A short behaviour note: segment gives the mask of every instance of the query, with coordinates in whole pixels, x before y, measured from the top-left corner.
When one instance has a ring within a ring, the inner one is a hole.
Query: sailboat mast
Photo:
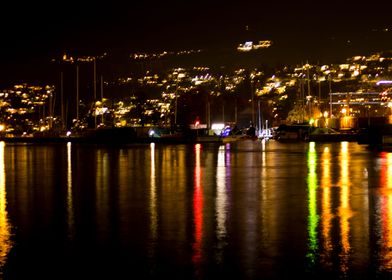
[[[206,114],[207,124],[207,128],[209,129],[211,128],[210,113],[210,103],[208,99],[206,106]]]
[[[78,122],[79,118],[79,67],[80,66],[76,65],[76,119]]]
[[[255,87],[254,82],[252,77],[251,82],[251,111],[252,117],[251,115],[252,125],[256,124],[255,123],[255,119],[254,104],[254,91]]]
[[[331,78],[329,78],[329,91],[330,103],[329,101],[330,109],[330,116],[328,117],[332,118],[332,95],[331,82]]]
[[[261,112],[260,99],[258,99],[258,127],[259,135],[261,134],[263,129],[261,119]]]
[[[235,123],[236,125],[238,120],[238,116],[237,109],[238,111],[237,106],[237,97],[235,100]]]
[[[96,85],[96,59],[94,56],[93,65],[93,75],[94,75],[93,79],[94,87],[93,85],[94,91],[94,105],[93,107],[95,111],[94,114],[94,128],[98,127],[97,126],[97,123],[96,108],[95,108],[97,96],[96,95],[96,90],[97,92]]]
[[[61,101],[60,99],[61,107],[61,113],[62,127],[63,131],[65,129],[66,119],[65,121],[64,110],[64,105],[63,88],[63,72],[61,72],[60,75],[60,89]]]
[[[307,70],[307,92],[308,94],[307,99],[309,103],[309,119],[311,118],[312,112],[312,108],[311,104],[312,100],[311,99],[312,95],[311,97],[310,84],[310,78],[309,67],[309,63],[306,64]]]
[[[93,75],[94,75],[93,79],[94,87],[93,85],[94,89],[94,102],[95,102],[97,97],[96,94],[97,90],[96,85],[96,60],[94,57],[93,66]]]
[[[103,76],[101,74],[101,103],[102,105],[101,105],[103,109]],[[102,116],[101,120],[102,126],[104,123],[104,113],[102,109],[102,114],[101,118]]]

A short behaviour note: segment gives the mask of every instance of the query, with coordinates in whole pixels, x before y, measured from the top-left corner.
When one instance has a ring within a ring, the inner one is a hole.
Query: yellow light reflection
[[[339,212],[341,236],[341,243],[342,245],[340,269],[343,272],[347,272],[348,268],[349,254],[351,246],[349,238],[350,234],[350,225],[349,220],[352,215],[352,211],[350,207],[350,198],[349,165],[349,161],[348,142],[341,142],[341,150],[340,154],[341,158],[340,167],[341,179],[339,184],[340,186],[340,203]]]
[[[316,171],[317,163],[317,155],[315,147],[315,142],[309,142],[308,161],[308,174],[307,178],[308,186],[308,208],[309,212],[308,217],[308,250],[307,257],[310,264],[314,264],[318,247],[317,230],[318,222],[319,218],[317,212],[317,189],[318,185],[317,178],[317,169]]]
[[[109,184],[109,172],[110,166],[108,153],[100,149],[96,153],[97,157],[96,164],[97,162],[96,175],[96,202],[97,214],[100,218],[100,222],[97,226],[98,228],[98,232],[104,234],[108,234],[107,228],[108,228],[110,223],[109,212],[110,205],[109,200],[109,192],[108,188]]]
[[[6,207],[7,203],[6,198],[6,185],[5,162],[5,156],[4,152],[5,148],[5,144],[2,140],[0,143],[0,267],[2,267],[6,264],[7,256],[10,251],[12,247],[11,236],[11,226],[8,219],[8,213]]]
[[[71,146],[71,142],[68,142],[67,145],[67,211],[68,217],[67,215],[68,221],[68,237],[71,239],[75,238],[74,237],[74,214],[73,201],[72,180],[72,167]]]
[[[261,149],[264,153],[266,150],[266,140],[264,139],[262,139],[261,144]]]

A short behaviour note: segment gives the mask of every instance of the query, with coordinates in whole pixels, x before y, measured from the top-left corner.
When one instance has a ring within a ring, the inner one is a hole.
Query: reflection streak
[[[339,213],[340,221],[341,239],[342,249],[340,258],[341,262],[340,267],[341,272],[346,273],[348,269],[349,253],[351,247],[349,239],[350,233],[350,225],[349,220],[351,217],[350,199],[349,180],[349,163],[348,142],[341,142],[341,164],[340,162],[341,169],[341,177],[340,186],[341,190],[340,195],[340,204]]]
[[[380,200],[381,216],[381,244],[380,253],[381,265],[380,269],[383,270],[387,270],[387,271],[392,269],[392,153],[383,153],[382,155],[386,160],[385,164],[382,165],[381,174],[381,196]]]
[[[203,215],[202,210],[203,212],[203,199],[201,185],[201,167],[200,163],[201,145],[196,143],[195,148],[195,166],[194,175],[195,185],[193,202],[193,206],[195,229],[194,236],[195,240],[193,245],[193,249],[194,253],[192,258],[195,265],[200,265],[202,256],[201,255],[201,245],[203,229],[202,230]]]
[[[72,160],[71,153],[71,142],[68,142],[67,145],[67,212],[68,237],[73,240],[74,234],[74,216],[72,186],[72,163],[71,158]]]
[[[222,261],[222,255],[221,257],[222,248],[224,245],[224,240],[227,234],[226,229],[226,224],[227,202],[227,197],[225,180],[226,176],[225,155],[226,155],[224,146],[220,146],[219,148],[216,175],[217,185],[216,208],[217,230],[218,247],[219,253],[217,257],[218,261]]]
[[[5,148],[5,144],[2,140],[0,143],[0,268],[3,268],[6,263],[8,253],[9,253],[12,247],[11,236],[11,226],[8,219],[8,213],[6,208],[7,204],[6,195],[5,157],[4,152]]]
[[[318,186],[316,169],[317,163],[317,154],[315,148],[315,142],[309,142],[308,161],[308,179],[307,177],[308,185],[308,207],[309,211],[308,218],[308,226],[309,250],[307,254],[307,257],[309,261],[309,264],[313,265],[316,261],[316,252],[318,248],[317,234],[317,230],[318,222],[319,218],[317,212],[317,188]]]
[[[321,220],[323,243],[323,249],[325,258],[324,262],[328,261],[333,248],[331,240],[332,239],[331,232],[331,227],[332,223],[333,215],[331,208],[331,166],[330,168],[331,160],[331,155],[327,146],[322,153],[322,173],[321,186],[322,190],[321,209]]]
[[[155,143],[151,143],[150,145],[151,155],[151,163],[150,184],[150,226],[151,238],[153,242],[157,239],[157,225],[158,217],[157,213],[156,188],[156,181],[155,160]]]
[[[102,234],[107,234],[109,228],[109,211],[110,207],[109,198],[109,188],[108,190],[109,182],[109,169],[110,165],[109,164],[108,153],[98,149],[97,154],[97,158],[96,165],[97,163],[96,173],[97,171],[96,180],[96,201],[97,213],[100,217],[99,230],[98,232]]]

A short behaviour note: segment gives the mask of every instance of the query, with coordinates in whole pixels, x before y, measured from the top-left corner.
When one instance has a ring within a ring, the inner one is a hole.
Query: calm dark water
[[[264,143],[173,145],[146,144],[115,147],[71,144],[0,144],[0,266],[3,279],[163,279],[215,279],[227,277],[234,279],[283,279],[306,276],[321,279],[370,279],[392,277],[392,153],[368,151],[365,146],[354,143],[281,143],[271,141]]]

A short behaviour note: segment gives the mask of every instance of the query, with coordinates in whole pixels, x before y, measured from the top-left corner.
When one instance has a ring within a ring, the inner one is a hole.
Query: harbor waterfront
[[[2,279],[163,279],[220,279],[226,277],[233,279],[285,279],[299,277],[313,277],[317,279],[386,279],[392,277],[392,153],[371,150],[355,142],[300,142],[286,143],[270,140],[226,143],[199,143],[170,145],[155,143],[142,143],[113,146],[84,143],[0,143],[0,270]]]

